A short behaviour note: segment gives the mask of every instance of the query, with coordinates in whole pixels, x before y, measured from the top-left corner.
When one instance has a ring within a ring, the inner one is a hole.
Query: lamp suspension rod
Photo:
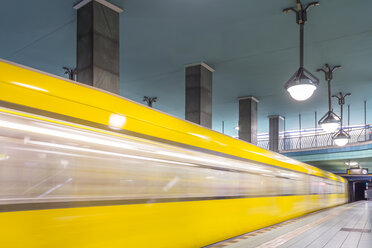
[[[364,140],[367,140],[367,102],[368,101],[364,100]]]
[[[313,8],[311,7],[319,6],[319,2],[312,2],[306,5],[306,7],[303,7],[300,0],[295,0],[297,9],[293,7],[291,7],[284,9],[283,10],[284,13],[293,12],[297,13],[296,14],[296,21],[298,25],[299,23],[300,29],[300,68],[303,68],[304,64],[304,24],[306,23],[307,19],[307,13],[308,9]]]
[[[366,128],[367,121],[366,106],[366,100],[364,100],[364,124]]]
[[[366,103],[367,105],[366,100],[364,100],[364,122],[365,136],[365,140],[367,140],[367,115],[366,108],[367,106],[366,107]]]
[[[329,111],[333,110],[331,108],[331,80],[329,77],[327,81],[328,85],[328,101]]]
[[[341,104],[341,117],[340,128],[342,131],[343,127],[343,104]]]
[[[327,82],[328,86],[328,100],[329,112],[332,111],[331,100],[331,82],[333,78],[333,72],[337,69],[342,67],[339,65],[335,66],[332,68],[330,68],[329,64],[325,64],[325,69],[319,68],[321,69],[317,69],[318,73],[319,71],[323,71],[325,75],[325,78]]]
[[[350,129],[350,104],[348,104],[348,129]]]
[[[299,135],[301,139],[301,135],[302,125],[301,114],[299,114]]]
[[[340,111],[341,109],[341,115],[340,126],[340,130],[342,130],[343,126],[343,106],[345,103],[345,98],[346,96],[350,96],[351,94],[352,93],[347,93],[344,95],[340,92],[336,95],[334,95],[332,96],[338,98],[339,104],[341,108]]]
[[[300,28],[300,68],[303,68],[304,66],[304,25],[307,20],[306,11],[306,9],[304,10],[300,1],[301,0],[296,0],[297,11],[296,12],[296,22],[299,24]]]
[[[302,22],[298,25],[300,25],[300,68],[303,68],[304,66],[304,22]]]
[[[318,126],[317,117],[317,111],[315,111],[315,115],[314,118],[315,116],[314,124],[315,130],[314,128],[315,132],[314,130],[315,136],[315,146],[316,148],[318,143],[317,140],[317,124]]]

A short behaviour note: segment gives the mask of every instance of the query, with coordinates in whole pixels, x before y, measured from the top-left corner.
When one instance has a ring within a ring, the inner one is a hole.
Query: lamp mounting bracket
[[[343,106],[345,103],[345,99],[346,97],[351,95],[351,93],[348,93],[344,94],[341,92],[338,93],[338,94],[331,96],[334,97],[338,98],[338,101],[341,109],[340,113],[341,111],[341,119],[340,132],[344,131],[343,130],[342,126],[343,122]]]
[[[332,96],[332,97],[336,97],[338,99],[340,107],[341,106],[345,104],[345,99],[346,97],[351,95],[351,93],[348,93],[344,94],[341,92],[337,93],[339,94],[333,95]]]
[[[341,118],[335,113],[331,110],[329,110],[326,114],[322,116],[322,117],[318,122],[319,125],[321,125],[326,118],[330,116],[332,116],[337,119],[337,117],[340,121]]]
[[[285,85],[285,89],[288,89],[291,85],[293,83],[299,82],[299,81],[302,77],[306,77],[310,79],[316,87],[317,86],[319,85],[319,79],[306,69],[302,67],[300,67],[290,78]]]
[[[153,107],[152,106],[155,101],[156,103],[158,99],[158,97],[154,97],[144,96],[143,101],[144,102],[146,102],[149,107]]]
[[[331,82],[333,78],[333,71],[334,71],[342,66],[339,65],[331,67],[326,62],[324,70],[323,68],[317,69],[317,72],[321,72],[320,71],[324,72],[325,76],[325,80],[327,81],[328,85],[328,100],[329,112],[333,111],[332,110],[331,103]]]
[[[340,65],[334,66],[332,68],[328,65],[330,64],[325,64],[325,69],[321,68],[317,69],[317,72],[320,72],[321,71],[325,73],[325,80],[327,81],[331,81],[333,78],[333,72],[337,69],[342,67]]]
[[[304,7],[300,1],[301,0],[295,0],[296,4],[296,7],[290,7],[282,10],[285,13],[293,12],[296,13],[296,22],[299,24],[305,24],[305,23],[307,20],[307,11],[312,7],[319,6],[319,2],[312,2],[308,4]]]

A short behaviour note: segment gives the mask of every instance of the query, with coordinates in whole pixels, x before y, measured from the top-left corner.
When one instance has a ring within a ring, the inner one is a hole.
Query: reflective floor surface
[[[254,247],[265,248],[284,247],[299,248],[305,247],[312,248],[318,248],[322,247],[329,248],[372,248],[372,235],[371,231],[372,225],[372,201],[361,201],[321,211],[296,219],[288,221],[283,223],[234,238],[207,247],[210,248],[217,248],[221,247],[228,248],[247,248]]]

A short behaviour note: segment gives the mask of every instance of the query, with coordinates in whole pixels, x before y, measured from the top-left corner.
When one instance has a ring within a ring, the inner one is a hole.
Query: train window
[[[0,129],[0,140],[1,154],[5,154],[0,161],[0,203],[51,201],[97,200],[118,199],[150,199],[163,198],[241,196],[246,197],[276,195],[327,194],[336,192],[344,193],[344,184],[287,170],[266,167],[199,153],[195,153],[179,148],[164,147],[156,143],[147,146],[137,141],[124,142],[120,139],[91,132],[43,123],[24,119],[19,122],[24,126],[31,125],[28,130],[17,130]],[[55,135],[67,129],[68,134],[77,137],[70,139],[63,135]],[[47,130],[44,132],[31,132],[29,130]],[[161,154],[158,150],[166,151]]]

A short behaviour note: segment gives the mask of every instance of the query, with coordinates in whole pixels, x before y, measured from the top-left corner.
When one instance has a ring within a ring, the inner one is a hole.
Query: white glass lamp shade
[[[298,101],[304,101],[310,98],[313,94],[317,87],[318,81],[319,80],[315,77],[304,68],[300,67],[293,75],[285,85],[286,90],[288,91],[292,98]]]
[[[332,133],[337,130],[337,129],[339,126],[339,124],[337,123],[322,123],[321,126],[324,131],[328,133]]]
[[[338,146],[343,146],[347,144],[349,140],[350,137],[342,130],[341,130],[333,137],[334,143]]]
[[[292,98],[298,101],[304,101],[310,98],[313,94],[316,89],[316,86],[312,84],[297,84],[290,86],[287,90],[290,94]]]
[[[349,139],[346,137],[342,138],[335,138],[334,141],[337,146],[345,146],[348,142]]]
[[[332,133],[336,131],[339,127],[340,125],[340,121],[339,117],[335,115],[332,111],[331,111],[326,114],[327,117],[319,123],[324,131],[328,133]]]

